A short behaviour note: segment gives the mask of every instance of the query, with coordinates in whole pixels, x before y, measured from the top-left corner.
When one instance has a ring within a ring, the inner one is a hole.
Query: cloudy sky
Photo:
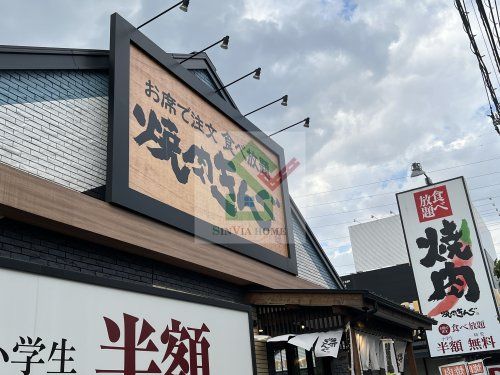
[[[311,128],[281,134],[274,137],[284,148],[288,159],[296,157],[302,165],[289,180],[291,193],[340,274],[355,272],[347,226],[388,216],[397,211],[394,192],[423,185],[423,178],[409,179],[409,165],[418,160],[435,181],[462,175],[466,177],[473,201],[490,227],[498,253],[500,249],[500,218],[495,208],[500,206],[500,139],[486,116],[488,105],[478,68],[452,0],[423,0],[416,2],[399,0],[191,0],[190,12],[173,11],[141,30],[167,52],[192,52],[229,33],[231,41],[230,50],[212,49],[209,54],[223,80],[228,82],[260,66],[263,72],[261,81],[247,79],[229,90],[241,111],[249,111],[286,93],[290,96],[289,107],[274,106],[249,117],[266,133],[311,116]],[[173,1],[157,0],[44,0],[2,1],[3,20],[0,26],[0,44],[109,49],[109,15],[116,11],[136,26],[169,6]],[[500,86],[493,74],[494,86]],[[473,28],[477,25],[471,13]]]

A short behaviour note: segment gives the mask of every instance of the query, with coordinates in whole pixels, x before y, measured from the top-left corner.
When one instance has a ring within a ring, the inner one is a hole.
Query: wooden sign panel
[[[119,16],[112,17],[112,43],[111,54],[113,74],[110,125],[110,151],[108,200],[140,212],[191,233],[198,237],[217,243],[296,274],[296,264],[291,231],[289,199],[286,182],[275,188],[267,185],[265,179],[278,174],[284,164],[283,150],[216,93]]]

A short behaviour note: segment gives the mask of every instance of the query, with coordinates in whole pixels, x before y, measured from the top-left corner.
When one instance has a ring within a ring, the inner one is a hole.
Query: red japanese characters
[[[101,345],[101,349],[123,351],[123,368],[117,369],[96,369],[97,374],[112,374],[135,375],[141,374],[188,375],[210,375],[209,354],[210,344],[204,335],[210,332],[209,328],[204,324],[199,328],[184,327],[179,320],[171,319],[171,325],[166,326],[160,336],[160,342],[164,346],[160,347],[153,341],[153,334],[157,331],[147,320],[143,319],[139,331],[137,326],[140,319],[128,314],[123,314],[123,328],[121,329],[118,323],[109,318],[104,317],[108,338],[111,343],[116,345]],[[163,353],[160,364],[157,360],[151,359],[147,368],[138,368],[137,357],[138,352]]]
[[[449,216],[453,214],[445,184],[434,188],[421,191],[414,193],[415,202],[417,209],[419,221],[423,222],[445,217]]]

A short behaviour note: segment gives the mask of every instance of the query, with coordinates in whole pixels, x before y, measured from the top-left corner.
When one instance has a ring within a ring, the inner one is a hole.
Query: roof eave
[[[96,70],[109,71],[109,50],[64,48],[50,47],[22,46],[0,45],[0,70]],[[206,53],[202,53],[192,60],[202,60],[210,75],[219,89],[224,85],[217,73],[215,67]],[[235,109],[239,109],[229,93],[226,89],[222,89],[221,92],[225,100],[229,102]],[[182,54],[172,53],[172,57],[177,60],[181,60],[188,57],[192,54]]]
[[[415,323],[413,328],[421,328],[428,329],[437,322],[433,319],[413,311],[386,299],[373,294],[366,290],[339,290],[317,289],[313,290],[305,289],[287,289],[275,290],[267,290],[249,291],[247,294],[247,302],[257,305],[279,305],[284,303],[288,297],[292,304],[303,306],[317,306],[316,301],[323,305],[331,303],[327,299],[315,296],[333,296],[340,295],[343,297],[338,299],[342,303],[344,307],[353,308],[359,310],[361,307],[360,302],[357,304],[350,305],[348,296],[355,296],[360,301],[366,301],[369,306],[377,308],[377,306],[394,312],[397,314],[401,314]],[[273,293],[275,298],[271,298]]]

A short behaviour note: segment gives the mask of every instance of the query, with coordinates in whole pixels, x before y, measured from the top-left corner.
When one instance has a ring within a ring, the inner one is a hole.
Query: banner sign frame
[[[226,117],[243,132],[248,133],[253,139],[276,157],[278,170],[282,170],[286,166],[283,148],[243,116],[227,102],[214,92],[211,88],[182,66],[169,54],[164,51],[122,17],[116,13],[111,16],[110,72],[108,154],[106,200],[160,221],[184,231],[295,275],[298,275],[296,253],[294,244],[291,205],[287,182],[284,178],[280,186],[282,197],[280,209],[283,213],[284,227],[288,257],[267,248],[263,242],[258,243],[232,232],[225,233],[217,238],[214,234],[214,224],[200,218],[194,213],[185,212],[131,188],[129,184],[129,129],[130,103],[131,46],[136,47],[214,109]]]
[[[459,177],[401,192],[396,194],[401,223],[410,264],[417,288],[418,300],[422,314],[430,316],[438,322],[432,330],[427,332],[427,344],[431,357],[445,357],[496,350],[500,347],[500,336],[496,332],[495,326],[500,326],[498,319],[499,314],[485,256],[464,178]],[[481,341],[476,346],[476,339],[483,340],[483,335],[487,341]],[[469,273],[468,277],[463,272]]]

